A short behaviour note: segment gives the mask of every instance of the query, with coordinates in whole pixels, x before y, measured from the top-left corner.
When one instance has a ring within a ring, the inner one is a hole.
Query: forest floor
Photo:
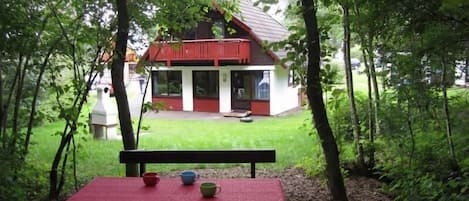
[[[278,171],[262,169],[256,169],[256,178],[276,178],[280,179],[285,195],[287,201],[318,201],[331,200],[324,180],[318,177],[307,177],[303,170],[296,168],[288,168],[282,171]],[[374,179],[363,177],[350,176],[345,181],[349,201],[391,201],[392,199],[381,190],[382,183]],[[196,170],[201,177],[210,178],[231,178],[250,177],[249,168],[235,167],[232,168],[218,169],[198,169]],[[161,177],[177,177],[180,171],[172,171],[174,172],[161,173]]]

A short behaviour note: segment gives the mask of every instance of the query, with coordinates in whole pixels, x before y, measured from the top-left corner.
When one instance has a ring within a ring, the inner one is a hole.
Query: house
[[[153,67],[151,78],[152,92],[152,103],[164,103],[167,110],[182,111],[226,113],[236,111],[249,111],[255,115],[276,115],[290,110],[299,107],[299,88],[293,84],[293,73],[285,66],[279,64],[280,59],[285,56],[285,52],[280,51],[264,50],[264,41],[273,42],[288,38],[288,30],[278,22],[259,8],[254,6],[250,0],[242,0],[240,4],[240,13],[227,23],[223,17],[223,11],[215,5],[213,10],[208,13],[210,20],[199,22],[196,28],[186,31],[181,45],[176,42],[153,42],[145,53],[142,59],[151,63],[162,63],[163,66]],[[216,36],[212,31],[212,26],[220,30]]]
[[[455,76],[455,84],[458,86],[465,87],[469,87],[469,59],[465,61],[456,61]]]

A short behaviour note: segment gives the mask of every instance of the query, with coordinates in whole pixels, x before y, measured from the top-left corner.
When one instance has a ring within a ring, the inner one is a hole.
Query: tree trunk
[[[54,45],[51,45],[41,66],[40,65],[40,70],[36,81],[33,98],[31,105],[31,108],[29,116],[29,120],[28,122],[26,135],[24,144],[24,148],[23,153],[25,157],[28,152],[28,148],[30,143],[30,138],[32,134],[33,123],[34,123],[36,111],[37,104],[37,100],[39,93],[40,88],[43,78],[44,73],[50,57],[53,52],[55,48],[55,42]],[[56,41],[59,42],[59,40]]]
[[[49,174],[49,199],[54,200],[58,200],[59,195],[61,190],[59,186],[59,179],[58,174],[59,168],[59,164],[62,158],[62,155],[67,144],[69,143],[72,136],[67,134],[68,126],[67,124],[64,131],[64,134],[62,135],[60,144],[57,150],[52,163],[51,170]]]
[[[416,144],[414,131],[413,128],[413,121],[410,103],[410,97],[407,97],[407,125],[411,139],[411,149],[409,155],[409,169],[412,169],[413,159],[415,151],[415,144]]]
[[[376,73],[376,68],[374,62],[374,56],[373,49],[374,51],[373,40],[374,36],[372,34],[368,34],[368,42],[367,49],[369,64],[369,69],[373,88],[374,96],[374,115],[375,129],[375,134],[378,135],[381,133],[380,126],[379,116],[380,106],[380,100],[379,91]]]
[[[330,126],[328,120],[323,100],[322,91],[319,74],[320,70],[320,45],[316,14],[316,8],[313,0],[302,0],[303,15],[306,28],[308,51],[307,87],[307,94],[309,103],[311,108],[315,126],[318,133],[325,156],[326,164],[326,172],[328,180],[328,187],[331,193],[333,200],[343,201],[347,200],[346,192],[340,168],[337,145]]]
[[[349,10],[347,2],[341,4],[343,11],[344,44],[344,58],[347,88],[350,105],[352,124],[354,136],[354,141],[356,156],[356,162],[360,171],[365,170],[365,164],[364,160],[363,147],[360,141],[361,133],[359,120],[356,107],[354,95],[352,74],[350,56],[350,33],[349,14]]]
[[[23,98],[23,94],[24,84],[25,77],[30,66],[30,62],[31,55],[28,55],[18,77],[17,82],[17,87],[15,91],[16,92],[15,97],[15,102],[13,112],[12,127],[12,131],[10,149],[10,154],[14,155],[15,153],[16,155],[18,141],[21,137],[20,131],[21,129],[20,120],[20,116],[21,102]]]
[[[374,113],[376,112],[374,106],[373,102],[374,99],[372,93],[372,84],[371,77],[369,60],[367,58],[367,52],[363,47],[362,52],[366,70],[367,81],[368,97],[368,120],[369,132],[368,134],[370,147],[367,155],[369,159],[367,164],[369,168],[374,166],[374,151],[375,153],[374,145],[375,127],[376,122],[374,121],[375,117]],[[363,39],[365,37],[361,37],[363,41]]]
[[[448,145],[450,155],[452,163],[454,169],[459,169],[459,167],[455,153],[454,149],[454,145],[452,137],[452,132],[450,116],[448,103],[447,92],[446,80],[447,72],[447,66],[445,62],[445,59],[443,57],[442,64],[443,69],[441,81],[443,94],[443,105],[445,117],[446,130]]]
[[[1,124],[1,120],[3,119],[4,113],[3,96],[4,91],[3,88],[3,77],[2,79],[3,75],[2,73],[3,65],[0,70],[0,131],[1,135],[0,136],[3,136],[2,129],[3,131],[2,127],[3,129],[3,124]]]
[[[134,135],[131,119],[128,100],[124,83],[123,78],[125,57],[127,45],[129,26],[129,17],[127,7],[127,0],[116,0],[117,10],[118,16],[118,23],[117,40],[116,40],[112,63],[111,73],[115,96],[118,108],[119,121],[122,135],[124,150],[131,150],[136,149],[136,145]],[[126,167],[126,176],[139,176],[137,169],[137,164],[128,164]]]
[[[465,83],[464,81],[466,88],[469,84],[469,57],[467,57],[465,61],[465,75],[464,73],[465,77],[464,76]]]
[[[373,168],[375,161],[375,151],[374,140],[376,135],[380,133],[379,118],[378,120],[379,114],[378,115],[379,107],[379,94],[375,68],[374,61],[374,55],[373,50],[375,49],[373,45],[374,35],[374,29],[370,30],[370,26],[363,29],[368,31],[361,31],[363,28],[359,28],[358,34],[360,38],[362,47],[362,51],[364,62],[366,69],[368,93],[368,105],[369,113],[368,111],[369,123],[368,121],[369,129],[369,135],[368,137],[370,145],[368,154],[369,160],[367,164],[369,168]],[[355,11],[356,18],[360,18],[360,11],[356,3],[353,11]],[[375,93],[373,98],[372,91]]]

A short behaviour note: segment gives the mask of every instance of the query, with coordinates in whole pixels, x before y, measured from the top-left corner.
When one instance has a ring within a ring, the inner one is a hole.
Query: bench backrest
[[[255,163],[264,162],[276,162],[275,150],[271,149],[252,149],[248,150],[147,150],[128,150],[120,152],[120,163],[140,163],[140,175],[145,171],[145,163],[251,163],[251,177],[255,178]]]

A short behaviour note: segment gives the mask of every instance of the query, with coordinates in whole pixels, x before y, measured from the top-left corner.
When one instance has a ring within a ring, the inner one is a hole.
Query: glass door
[[[252,77],[249,72],[250,71],[232,71],[231,74],[231,89],[232,109],[235,110],[251,110],[250,100],[252,99]]]

